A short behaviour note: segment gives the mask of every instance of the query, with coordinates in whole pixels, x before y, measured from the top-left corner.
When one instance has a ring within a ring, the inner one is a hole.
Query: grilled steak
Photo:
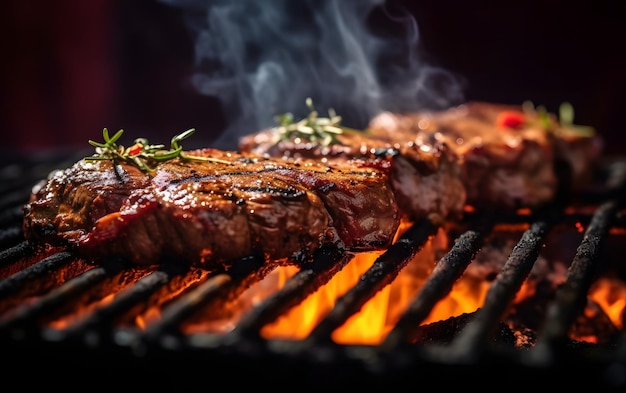
[[[390,138],[400,141],[409,141],[419,138],[437,138],[446,143],[458,156],[462,164],[462,180],[466,188],[468,204],[482,210],[514,209],[524,207],[536,207],[553,199],[560,184],[572,191],[577,191],[587,186],[597,165],[601,149],[601,141],[595,133],[588,135],[577,133],[575,129],[559,122],[555,115],[520,106],[478,102],[471,102],[443,111],[427,111],[405,114],[382,113],[371,120],[369,130],[375,137]],[[556,168],[557,160],[567,165],[568,173],[559,177]]]
[[[328,145],[299,138],[279,138],[279,127],[264,130],[241,138],[239,148],[243,151],[261,155],[285,158],[310,158],[335,163],[350,160],[355,164],[364,167],[372,167],[386,170],[400,210],[410,220],[415,221],[425,216],[436,223],[461,218],[465,203],[465,190],[460,178],[460,166],[455,155],[445,144],[434,138],[407,140],[403,142],[391,137],[381,137],[373,138],[369,135],[357,132],[343,133],[336,136],[338,142]]]
[[[495,211],[538,207],[554,199],[558,190],[577,191],[588,186],[598,165],[601,149],[601,139],[594,133],[580,133],[580,128],[562,122],[553,114],[527,107],[483,102],[471,102],[442,111],[424,111],[406,114],[383,112],[372,119],[366,131],[361,133],[339,133],[331,145],[321,138],[313,139],[305,135],[288,135],[283,127],[275,127],[240,138],[240,150],[280,157],[315,157],[319,159],[332,160],[355,158],[368,162],[384,160],[388,161],[391,182],[400,208],[411,217],[429,216],[445,219],[460,217],[465,204],[477,209]]]
[[[391,244],[401,217],[384,171],[347,164],[328,165],[308,160],[279,160],[212,149],[202,149],[187,152],[190,156],[215,158],[226,162],[173,159],[159,164],[154,173],[146,174],[131,164],[80,160],[71,167],[55,172],[37,188],[24,208],[23,230],[27,239],[40,243],[70,246],[81,256],[88,258],[119,256],[141,265],[166,262],[188,263],[209,268],[228,266],[228,261],[255,254],[267,259],[305,262],[320,245],[331,242],[350,250],[359,251],[385,248]]]

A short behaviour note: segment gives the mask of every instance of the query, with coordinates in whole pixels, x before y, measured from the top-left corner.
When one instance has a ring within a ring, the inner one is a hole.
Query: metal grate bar
[[[311,332],[308,340],[319,341],[327,341],[331,339],[331,333],[345,322],[351,316],[360,310],[363,305],[381,289],[393,281],[399,272],[423,247],[430,238],[436,234],[439,227],[426,218],[415,224],[410,228],[376,260],[367,272],[363,274],[359,282],[345,294],[337,300],[335,305],[328,314]]]
[[[326,283],[352,259],[353,255],[338,250],[334,247],[325,247],[317,253],[313,263],[307,264],[297,273],[286,282],[283,288],[267,299],[244,316],[226,339],[226,341],[237,339],[241,336],[246,335],[256,336],[264,325],[272,322],[293,307],[299,304],[313,292]]]
[[[18,243],[24,239],[21,228],[19,226],[9,227],[10,228],[0,230],[0,248],[3,249],[10,247]]]
[[[135,349],[138,354],[145,354],[149,346],[155,345],[162,337],[175,331],[179,324],[188,318],[195,312],[203,307],[213,299],[219,297],[221,293],[227,291],[232,279],[230,275],[222,273],[209,278],[182,299],[176,302],[164,309],[160,320],[148,326],[145,332],[139,336],[134,344]]]
[[[276,266],[264,263],[261,258],[251,257],[237,261],[228,273],[222,273],[212,276],[185,295],[168,306],[164,309],[160,320],[150,325],[140,337],[135,345],[138,352],[142,352],[147,350],[164,336],[171,333],[179,333],[180,326],[198,312],[207,307],[219,307],[237,298],[251,285],[265,277]]]
[[[438,262],[430,276],[414,300],[400,317],[398,321],[380,346],[381,351],[389,352],[402,344],[411,342],[420,324],[429,314],[438,301],[447,295],[452,289],[454,283],[463,273],[482,245],[486,235],[491,230],[491,226],[480,230],[468,230],[460,236],[447,254]]]
[[[148,299],[148,297],[164,285],[170,282],[173,276],[181,274],[181,268],[171,268],[155,271],[143,277],[130,287],[116,295],[113,301],[106,305],[95,310],[79,323],[73,325],[68,328],[61,331],[48,331],[46,336],[57,341],[66,339],[87,338],[92,345],[96,340],[100,341],[103,334],[109,337],[114,328],[113,323],[115,317],[130,309],[135,305]]]
[[[44,285],[33,285],[33,282],[39,279],[48,279],[56,283],[57,279],[52,273],[72,262],[75,258],[70,252],[59,252],[43,259],[37,263],[21,270],[0,282],[0,299],[3,299],[10,295],[13,295],[21,291],[22,294],[31,295],[50,289]]]
[[[566,281],[557,291],[556,300],[548,310],[545,325],[535,345],[529,353],[529,358],[538,363],[546,365],[553,362],[559,353],[558,349],[563,347],[570,327],[586,305],[587,295],[598,267],[599,254],[610,228],[613,223],[623,224],[623,215],[618,211],[625,203],[624,198],[626,191],[626,161],[619,161],[611,164],[607,170],[606,189],[608,199],[597,208],[586,230],[582,241],[568,270]]]
[[[560,215],[560,211],[555,210],[550,213],[547,219],[534,222],[529,229],[524,232],[520,240],[513,249],[501,272],[489,289],[482,307],[476,312],[474,317],[452,342],[449,349],[453,356],[447,355],[456,360],[463,362],[467,361],[474,362],[483,352],[488,342],[502,317],[534,265],[544,244],[546,236],[556,219]]]
[[[552,351],[565,344],[570,327],[583,310],[587,302],[587,294],[594,279],[602,243],[605,239],[619,205],[615,200],[604,203],[598,208],[585,232],[583,239],[569,268],[566,281],[557,291],[556,301],[548,309],[545,326],[536,344],[531,352],[538,361],[549,363],[553,361],[553,356],[558,352]]]
[[[100,267],[94,268],[68,281],[60,287],[54,289],[31,304],[26,304],[20,307],[8,318],[0,322],[0,333],[11,331],[22,330],[24,327],[33,328],[38,318],[50,314],[56,307],[73,298],[82,292],[92,287],[97,283],[114,274],[122,270],[122,265],[117,263],[110,263]]]
[[[32,244],[26,241],[24,241],[10,248],[6,249],[0,251],[0,266],[8,265],[28,256],[33,255],[35,249]]]

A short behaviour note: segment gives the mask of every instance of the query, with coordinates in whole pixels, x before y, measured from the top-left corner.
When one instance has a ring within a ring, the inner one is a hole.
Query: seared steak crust
[[[573,192],[585,187],[589,182],[593,168],[597,166],[601,144],[596,136],[579,136],[558,122],[554,115],[546,113],[542,116],[537,112],[525,110],[520,106],[480,102],[469,102],[462,105],[441,111],[426,111],[403,114],[381,113],[370,121],[369,130],[376,137],[391,138],[401,141],[412,140],[416,138],[436,138],[447,144],[459,158],[462,166],[462,180],[467,191],[467,203],[481,210],[504,210],[538,206],[553,200],[560,184],[570,184]],[[498,123],[498,117],[506,113],[519,115],[519,124],[504,126]],[[567,178],[559,178],[555,168],[556,160],[562,160],[570,167],[571,173]]]
[[[240,138],[239,148],[243,151],[261,155],[284,158],[311,158],[334,163],[348,161],[353,165],[378,168],[386,171],[400,209],[411,221],[426,217],[437,223],[450,219],[461,218],[465,202],[465,190],[460,179],[460,167],[456,155],[443,143],[435,139],[411,139],[403,140],[389,136],[373,137],[366,133],[344,133],[337,136],[339,143],[328,146],[296,138],[288,139],[279,138],[278,128],[272,128]]]
[[[55,172],[34,192],[29,203],[24,208],[24,234],[31,241],[74,247],[79,255],[89,258],[121,256],[137,264],[181,262],[207,267],[227,266],[229,261],[251,255],[259,255],[267,259],[290,259],[294,261],[306,261],[321,245],[331,242],[350,250],[372,250],[385,248],[390,245],[399,225],[400,217],[385,171],[338,164],[331,166],[308,160],[276,160],[253,155],[210,149],[202,149],[185,153],[198,157],[211,157],[229,162],[222,162],[176,159],[159,164],[155,173],[149,175],[128,164],[113,165],[110,161],[80,161],[69,168]]]
[[[371,120],[370,129],[375,135],[390,136],[403,140],[419,137],[430,138],[441,138],[455,151],[462,165],[461,177],[467,193],[467,203],[481,210],[513,209],[540,205],[552,199],[557,189],[557,180],[553,169],[554,156],[553,151],[545,132],[538,129],[525,130],[523,133],[516,130],[500,130],[495,127],[495,121],[487,121],[478,108],[464,106],[440,112],[420,112],[405,114],[383,113]]]

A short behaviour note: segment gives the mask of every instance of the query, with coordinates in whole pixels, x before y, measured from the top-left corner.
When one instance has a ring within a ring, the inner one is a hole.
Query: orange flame
[[[626,285],[622,282],[616,279],[606,278],[600,278],[590,290],[589,297],[599,305],[618,329],[622,329],[623,323],[624,312],[626,305]]]
[[[447,247],[447,237],[441,229],[438,234],[425,245],[391,283],[376,294],[365,304],[361,310],[350,318],[332,334],[332,338],[335,342],[343,344],[375,344],[380,342],[392,327],[431,272],[436,262],[435,256],[438,249]],[[359,254],[341,271],[336,274],[328,283],[320,288],[288,313],[282,316],[275,322],[264,327],[261,332],[264,338],[298,339],[305,338],[334,305],[337,299],[348,291],[372,265],[383,251]],[[409,226],[402,226],[399,236]]]
[[[267,338],[300,339],[305,338],[335,303],[337,298],[344,294],[348,290],[355,285],[358,279],[376,259],[380,253],[366,253],[357,256],[341,271],[336,274],[331,280],[275,322],[264,327],[260,333]],[[285,281],[288,277],[285,270],[293,270],[290,268],[282,268],[277,271]],[[290,274],[295,273],[295,269]]]
[[[116,294],[112,293],[107,295],[98,301],[86,306],[78,308],[75,313],[69,314],[50,322],[49,325],[51,328],[58,329],[64,329],[68,327],[85,316],[90,314],[94,310],[99,307],[103,307],[113,301]]]
[[[332,340],[339,344],[354,345],[378,345],[392,328],[431,274],[440,256],[448,252],[450,244],[446,230],[441,228],[408,263],[391,283],[380,290],[355,314],[332,333]],[[361,278],[384,251],[356,254],[349,263],[316,291],[275,321],[262,328],[261,335],[267,339],[300,340],[306,338],[334,306],[339,298],[356,285]],[[237,320],[251,308],[282,288],[290,277],[298,272],[298,266],[281,266],[244,292],[237,300],[232,313],[220,314],[217,319],[210,316],[202,317],[185,326],[185,333],[202,332],[225,333],[236,326]],[[420,324],[425,325],[476,311],[483,304],[491,282],[481,277],[463,274],[454,284],[449,294],[437,302],[431,312]],[[618,329],[622,329],[626,304],[626,285],[622,280],[603,278],[598,280],[590,290],[589,297],[600,307]],[[184,275],[180,283],[170,285],[152,299],[152,305],[133,317],[136,327],[143,329],[161,318],[162,305],[188,287],[207,278],[207,272]],[[88,311],[112,301],[112,294],[86,307],[80,313],[51,322],[51,326],[61,329],[66,327]],[[517,303],[534,295],[535,288],[532,283],[524,283],[513,302]],[[505,232],[518,232],[525,229],[526,224],[502,224],[495,229]],[[412,224],[404,222],[398,233],[397,238]],[[594,337],[587,337],[586,341],[593,342]]]

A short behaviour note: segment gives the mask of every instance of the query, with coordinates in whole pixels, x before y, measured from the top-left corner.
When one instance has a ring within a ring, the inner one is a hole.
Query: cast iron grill
[[[626,333],[621,329],[609,343],[592,344],[570,340],[568,332],[587,304],[588,291],[599,273],[611,268],[624,278],[621,256],[610,244],[623,242],[626,224],[622,210],[626,180],[626,160],[609,160],[598,176],[598,186],[568,201],[560,200],[532,214],[499,216],[468,213],[454,242],[380,345],[344,345],[334,343],[331,334],[366,304],[376,293],[391,282],[439,229],[427,220],[415,223],[390,248],[380,255],[349,291],[339,298],[331,310],[303,340],[264,339],[260,331],[325,284],[352,259],[353,255],[329,247],[321,250],[280,288],[243,315],[227,333],[183,333],[182,326],[206,312],[217,314],[252,285],[263,280],[276,267],[251,257],[233,263],[229,271],[211,273],[175,264],[140,270],[117,260],[94,264],[82,260],[65,249],[38,250],[24,240],[21,231],[21,210],[33,185],[53,169],[68,166],[85,154],[65,153],[25,158],[5,164],[0,170],[2,185],[0,196],[0,336],[5,355],[17,359],[26,356],[29,363],[48,365],[57,361],[76,368],[86,365],[153,369],[167,365],[208,365],[215,374],[235,368],[250,379],[267,380],[279,369],[281,382],[292,379],[309,386],[348,383],[352,386],[388,386],[440,375],[454,378],[439,380],[440,387],[464,377],[492,378],[495,365],[532,382],[547,375],[619,388],[626,386]],[[512,344],[511,332],[500,323],[555,228],[571,228],[578,224],[585,227],[563,284],[556,289],[532,346],[522,349]],[[525,228],[492,284],[481,307],[474,314],[459,316],[439,330],[421,325],[436,304],[445,297],[499,224],[525,224]],[[159,308],[160,316],[143,327],[137,326],[137,316]],[[66,318],[77,304],[87,307],[80,318]],[[446,338],[435,339],[432,332]],[[573,204],[584,208],[568,209]]]

